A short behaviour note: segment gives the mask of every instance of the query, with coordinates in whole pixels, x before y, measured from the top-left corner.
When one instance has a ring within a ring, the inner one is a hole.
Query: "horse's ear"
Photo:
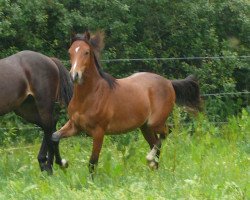
[[[99,32],[95,32],[97,33],[91,37],[90,42],[94,49],[96,51],[100,53],[104,47],[104,39],[105,35],[103,31],[97,31]]]
[[[90,35],[89,31],[85,31],[84,36],[88,42],[90,39]]]

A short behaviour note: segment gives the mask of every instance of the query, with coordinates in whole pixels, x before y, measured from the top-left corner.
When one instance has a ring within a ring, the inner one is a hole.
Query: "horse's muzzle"
[[[71,75],[72,81],[75,83],[81,84],[83,82],[82,77],[82,73],[78,72],[72,72]]]

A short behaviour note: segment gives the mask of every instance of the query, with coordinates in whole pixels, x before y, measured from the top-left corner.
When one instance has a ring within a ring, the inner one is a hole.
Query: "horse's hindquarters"
[[[7,113],[11,111],[15,108],[17,107],[26,99],[27,95],[27,84],[23,77],[18,74],[14,73],[9,75],[10,76],[4,75],[6,76],[1,77],[0,84],[0,114],[2,115]]]

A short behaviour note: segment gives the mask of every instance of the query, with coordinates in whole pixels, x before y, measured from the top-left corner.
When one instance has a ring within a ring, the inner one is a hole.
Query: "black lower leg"
[[[89,162],[89,170],[90,174],[93,174],[95,170],[97,163],[97,161],[91,160]]]
[[[162,146],[161,139],[161,134],[159,139],[158,137],[158,140],[156,146],[157,147],[157,151],[156,155],[157,159],[159,159],[161,146]],[[157,136],[156,135],[156,137],[157,137]]]
[[[52,174],[52,169],[54,158],[54,149],[53,144],[51,140],[51,134],[46,134],[45,137],[48,148],[48,157],[47,162],[48,172],[51,172]]]
[[[51,140],[53,145],[55,157],[56,159],[55,163],[56,161],[56,165],[57,164],[61,166],[62,166],[62,160],[60,154],[59,146],[60,136],[59,132],[54,132],[52,135]]]
[[[62,159],[60,154],[59,145],[59,141],[53,141],[54,152],[55,156],[55,160],[56,164],[60,165],[61,167],[62,165]]]
[[[157,149],[156,156],[156,160],[155,158],[156,164],[157,169],[159,165],[159,159],[161,151],[160,152],[162,144],[162,140],[165,139],[165,134],[160,134],[160,137],[159,138],[156,136],[158,138],[157,143],[156,145],[155,145]]]
[[[159,166],[159,162],[160,152],[161,145],[160,143],[157,147],[157,151],[155,159],[156,164],[156,168],[160,167]]]
[[[97,165],[97,162],[99,161],[95,161],[91,160],[89,162],[89,171],[91,179],[94,180],[94,177],[95,169]]]
[[[46,170],[47,154],[48,148],[46,142],[45,137],[44,135],[42,142],[38,156],[38,160],[41,171],[42,171]]]

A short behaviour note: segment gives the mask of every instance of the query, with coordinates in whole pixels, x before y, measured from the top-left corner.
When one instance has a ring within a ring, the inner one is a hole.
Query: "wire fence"
[[[236,95],[234,96],[240,95],[247,94],[245,95],[250,94],[250,92],[248,91],[243,91],[241,92],[229,92],[215,93],[205,94],[201,94],[202,97],[215,96],[221,96]]]
[[[191,57],[168,57],[150,58],[130,58],[112,59],[104,59],[100,61],[103,62],[108,62],[106,63],[115,62],[121,62],[138,61],[160,61],[177,60],[206,60],[211,59],[209,60],[226,59],[250,59],[250,56],[246,55],[241,55],[243,56],[207,56],[201,57],[203,56]]]
[[[33,145],[18,147],[14,147],[1,149],[0,147],[0,153],[3,152],[8,152],[20,150],[24,149],[28,149],[39,148],[39,146],[42,144],[37,144]],[[218,125],[223,125],[229,123],[225,121],[226,122],[210,122],[210,123]],[[183,123],[182,126],[190,126],[193,124],[191,123]],[[174,124],[168,124],[169,127],[174,127]],[[33,127],[27,127],[30,129]],[[36,129],[35,127],[32,128]]]
[[[105,63],[116,62],[127,62],[134,61],[132,62],[141,61],[162,61],[181,60],[206,60],[211,59],[209,60],[226,59],[250,59],[250,56],[246,55],[241,55],[243,56],[208,56],[200,57],[202,56],[196,57],[177,57],[157,58],[137,58],[107,59],[101,60],[101,62],[107,62]],[[230,96],[249,95],[250,91],[243,91],[241,92],[227,92],[215,93],[205,94],[201,94],[201,97],[207,97],[226,96]],[[37,127],[14,127],[12,128],[0,128],[3,131],[14,130],[18,131],[19,130],[41,130],[41,128]],[[17,147],[5,149],[0,149],[0,153],[2,151],[6,152],[7,151],[13,151],[23,149],[29,149],[34,148],[39,146],[37,145],[29,145],[31,146]],[[211,122],[209,123],[220,125],[226,124],[229,122],[224,121],[222,122]],[[189,123],[184,123],[184,126],[188,126],[191,124]]]
[[[240,92],[229,92],[213,93],[205,94],[201,94],[201,97],[207,97],[224,96],[229,96],[236,95],[234,96],[245,95],[250,95],[250,91],[244,91]],[[4,131],[5,129],[5,131],[12,130],[42,130],[38,127],[18,127],[6,128],[2,128],[1,126],[0,130]],[[218,124],[222,123],[222,124],[227,122],[213,122],[211,123],[216,123]]]

